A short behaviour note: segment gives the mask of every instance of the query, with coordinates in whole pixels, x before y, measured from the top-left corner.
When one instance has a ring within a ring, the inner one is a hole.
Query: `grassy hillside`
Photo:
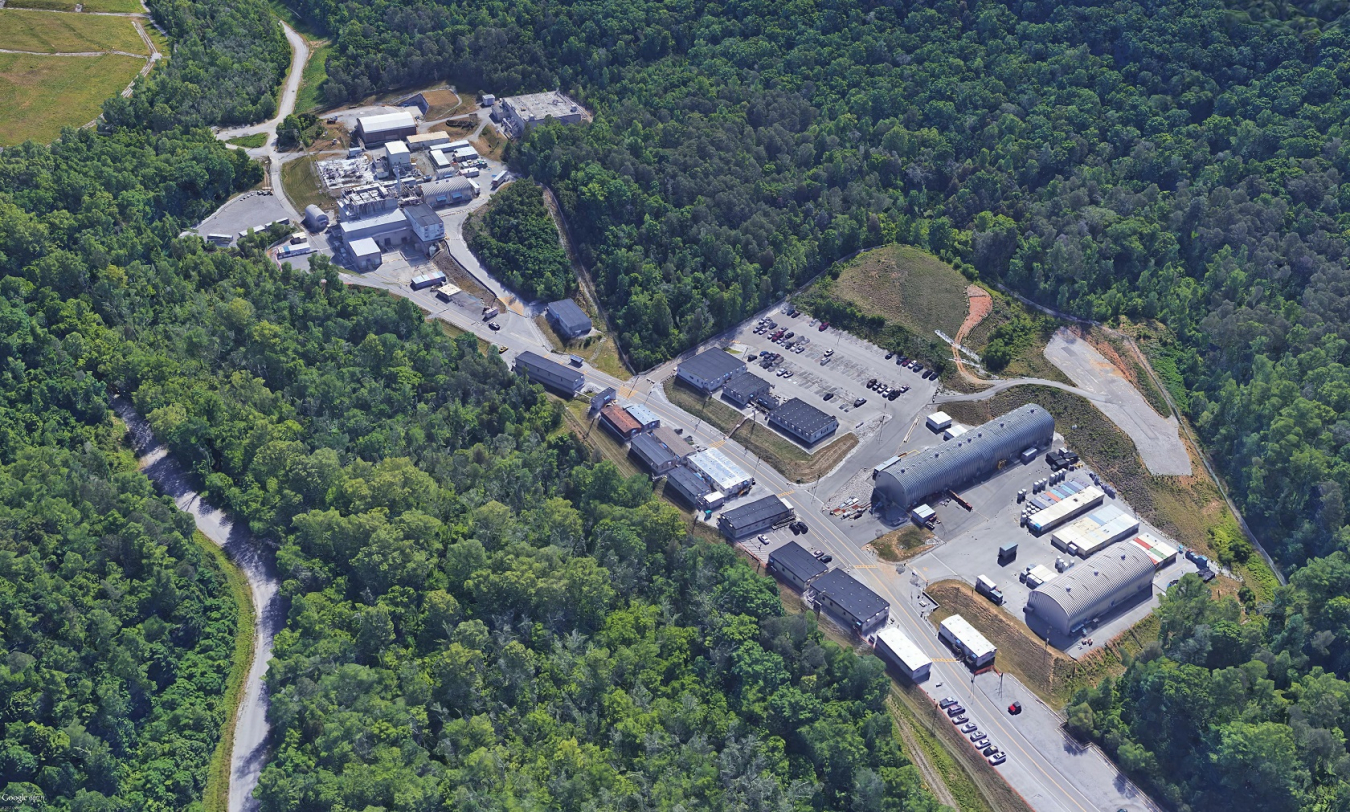
[[[83,126],[98,117],[103,100],[120,92],[135,76],[145,62],[128,56],[67,57],[19,54],[0,54],[0,146],[14,145],[30,139],[48,143],[58,136],[63,126]]]
[[[0,48],[41,53],[68,53],[98,51],[117,51],[148,55],[149,51],[130,19],[111,16],[72,14],[56,12],[13,9],[0,9]]]

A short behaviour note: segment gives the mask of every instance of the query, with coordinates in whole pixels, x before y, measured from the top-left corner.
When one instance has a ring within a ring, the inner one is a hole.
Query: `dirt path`
[[[959,808],[958,804],[940,773],[928,760],[927,756],[906,723],[900,719],[900,714],[893,711],[892,716],[898,721],[896,726],[903,743],[905,755],[920,773],[924,783],[940,804],[955,809]]]
[[[966,290],[968,301],[968,313],[956,334],[951,348],[954,362],[958,372],[967,382],[977,385],[990,383],[970,373],[965,366],[959,349],[970,332],[984,320],[993,309],[992,298],[988,292],[976,285],[969,285]]]

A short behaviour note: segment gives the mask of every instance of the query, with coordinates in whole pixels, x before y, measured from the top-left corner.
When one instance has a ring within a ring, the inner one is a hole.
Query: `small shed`
[[[935,432],[941,432],[951,427],[953,421],[951,417],[942,411],[938,411],[931,414],[927,417],[926,424],[929,429]]]
[[[936,517],[936,512],[932,507],[926,504],[920,504],[911,511],[911,517],[917,524],[926,525],[933,521]]]

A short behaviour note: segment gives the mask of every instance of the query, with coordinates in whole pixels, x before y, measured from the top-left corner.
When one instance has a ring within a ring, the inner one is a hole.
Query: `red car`
[[[1008,712],[1012,715],[1019,715],[1022,711],[1022,707],[1021,703],[1016,701],[1008,706]]]
[[[818,330],[822,332],[829,328],[829,322],[823,322],[819,325]]]

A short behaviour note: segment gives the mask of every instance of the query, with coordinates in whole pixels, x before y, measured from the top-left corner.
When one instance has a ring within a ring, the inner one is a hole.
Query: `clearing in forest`
[[[118,13],[125,14],[145,14],[145,9],[138,0],[5,0],[4,9],[31,9],[75,12],[77,3],[82,3],[82,12]]]
[[[855,304],[863,313],[895,321],[911,331],[926,338],[933,337],[933,330],[941,330],[950,337],[957,332],[967,314],[966,279],[959,271],[931,254],[909,246],[890,245],[861,254],[845,266],[833,287],[834,295]]]
[[[83,126],[99,116],[103,101],[126,87],[146,63],[142,59],[118,55],[79,57],[0,53],[0,146],[10,146],[30,139],[46,143],[54,140],[65,126]]]
[[[111,16],[76,14],[6,8],[0,11],[0,49],[50,54],[59,53],[81,53],[109,51],[149,55],[149,51],[130,18]]]

